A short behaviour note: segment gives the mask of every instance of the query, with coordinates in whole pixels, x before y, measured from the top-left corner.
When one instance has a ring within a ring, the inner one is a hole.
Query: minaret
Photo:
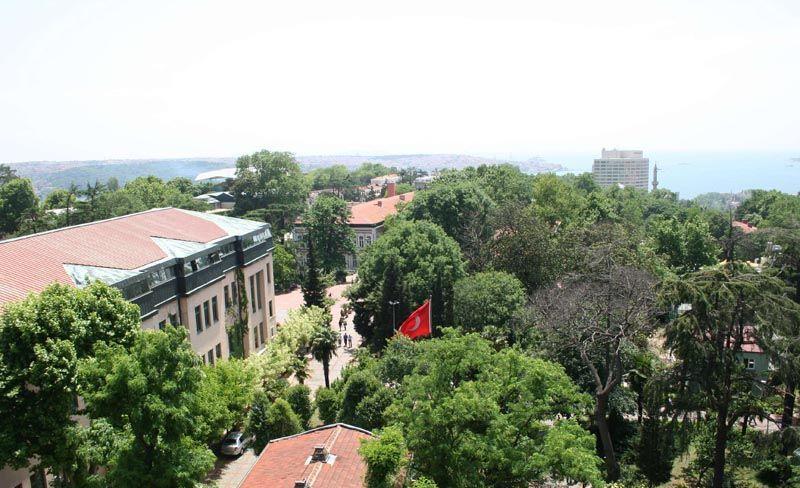
[[[654,164],[653,176],[652,189],[654,191],[658,189],[658,177],[657,179],[658,171],[657,164]]]

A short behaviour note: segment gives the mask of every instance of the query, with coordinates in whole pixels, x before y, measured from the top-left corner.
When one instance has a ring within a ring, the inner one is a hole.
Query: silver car
[[[228,433],[223,440],[221,446],[221,453],[225,455],[234,456],[241,455],[246,450],[252,438],[241,431],[235,430]]]

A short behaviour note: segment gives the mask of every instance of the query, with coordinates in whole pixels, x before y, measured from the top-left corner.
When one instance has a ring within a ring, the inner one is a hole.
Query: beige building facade
[[[642,150],[608,150],[604,148],[599,159],[594,160],[592,172],[595,182],[599,185],[605,187],[617,184],[647,190],[649,178],[649,159],[644,157]]]
[[[168,324],[186,327],[193,351],[208,365],[236,354],[244,356],[261,353],[277,332],[273,272],[273,241],[269,226],[264,223],[176,209],[157,209],[138,214],[0,242],[0,281],[9,285],[2,290],[8,295],[0,295],[0,308],[10,294],[20,296],[39,291],[54,281],[81,287],[94,280],[100,280],[120,289],[124,297],[140,307],[142,328],[148,330],[162,329]],[[39,488],[43,486],[42,474],[4,466],[0,472],[0,488]],[[33,253],[28,249],[57,249],[57,253]],[[242,335],[228,333],[239,323]]]

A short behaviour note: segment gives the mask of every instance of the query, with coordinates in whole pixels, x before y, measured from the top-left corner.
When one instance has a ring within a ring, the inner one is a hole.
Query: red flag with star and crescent
[[[430,301],[426,300],[424,304],[417,309],[402,323],[397,331],[413,339],[418,337],[429,336],[432,334],[432,327]]]

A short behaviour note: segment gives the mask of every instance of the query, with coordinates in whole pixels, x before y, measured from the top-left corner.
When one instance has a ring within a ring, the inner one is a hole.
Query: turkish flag
[[[432,334],[430,302],[426,299],[425,303],[416,310],[402,323],[397,331],[413,339],[419,337],[428,336]]]

